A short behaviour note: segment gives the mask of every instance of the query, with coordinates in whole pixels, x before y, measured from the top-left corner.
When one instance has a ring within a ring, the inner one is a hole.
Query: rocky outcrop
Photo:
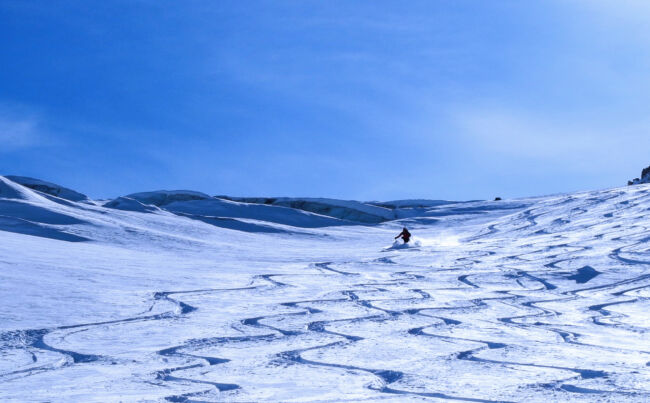
[[[646,183],[650,183],[650,165],[642,170],[641,177],[639,178],[635,178],[632,180],[628,181],[628,185],[634,185]]]

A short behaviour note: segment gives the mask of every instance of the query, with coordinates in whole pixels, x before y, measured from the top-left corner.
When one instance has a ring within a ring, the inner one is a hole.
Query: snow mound
[[[181,213],[175,213],[178,215],[209,224],[216,227],[250,233],[263,233],[286,234],[296,235],[300,232],[281,226],[275,226],[271,224],[256,220],[249,220],[234,218],[229,218],[209,216],[196,215]]]
[[[9,232],[67,241],[83,241],[88,239],[67,232],[62,226],[74,225],[87,223],[86,221],[74,216],[67,210],[58,210],[58,205],[30,189],[4,177],[0,176],[0,231]]]
[[[53,196],[33,190],[11,180],[6,177],[0,176],[0,200],[3,200],[7,201],[12,200],[30,203],[36,205],[48,206],[53,203],[49,200]],[[58,199],[56,200],[63,201],[62,199]],[[1,210],[0,214],[2,214]]]
[[[89,200],[87,196],[83,194],[56,184],[49,182],[33,178],[20,176],[8,175],[6,178],[21,185],[37,191],[71,201],[84,201]]]
[[[211,199],[211,196],[200,192],[187,190],[175,190],[171,191],[163,190],[158,191],[143,192],[127,195],[126,198],[132,199],[144,204],[154,205],[159,207],[167,205],[171,203],[196,200],[202,200]]]
[[[4,177],[0,176],[0,198],[7,199],[13,199],[26,200],[30,198],[29,192],[23,187],[8,179]]]
[[[391,209],[379,206],[366,204],[356,201],[341,200],[325,198],[290,198],[286,197],[274,198],[239,198],[223,197],[231,200],[245,203],[256,204],[260,204],[285,207],[304,211],[334,218],[358,223],[373,224],[384,222],[397,218],[395,214]]]
[[[119,198],[110,201],[104,204],[103,203],[103,207],[120,210],[127,211],[132,211],[146,213],[160,211],[160,208],[152,205],[147,205],[140,202],[134,199],[127,197],[117,197]]]
[[[312,212],[318,214],[325,215],[341,219],[364,223],[378,223],[394,219],[396,218],[394,212],[386,208],[368,205],[360,202],[322,198],[303,198],[299,199],[287,198],[282,198],[276,201],[274,205],[284,206]]]
[[[243,203],[227,200],[214,198],[200,200],[178,201],[165,205],[164,209],[171,212],[197,218],[213,217],[249,219],[306,228],[314,228],[330,226],[350,224],[349,222],[295,209],[279,206],[261,204]]]
[[[424,208],[435,207],[450,204],[457,203],[453,201],[439,200],[417,199],[407,199],[405,200],[398,200],[382,202],[368,202],[367,204],[378,206],[391,209],[414,208]]]

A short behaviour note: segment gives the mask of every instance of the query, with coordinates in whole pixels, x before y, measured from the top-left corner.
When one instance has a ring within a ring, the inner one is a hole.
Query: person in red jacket
[[[395,239],[402,238],[405,244],[409,242],[411,235],[411,234],[407,229],[405,226],[402,231],[399,235],[395,237]]]

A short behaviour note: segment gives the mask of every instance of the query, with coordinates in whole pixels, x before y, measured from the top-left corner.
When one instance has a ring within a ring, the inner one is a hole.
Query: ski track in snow
[[[39,328],[10,328],[0,333],[0,400],[154,400],[176,402],[233,401],[440,400],[473,402],[534,401],[650,401],[650,257],[647,212],[650,200],[644,187],[536,199],[517,208],[453,213],[450,206],[435,207],[435,216],[448,217],[434,225],[413,220],[412,232],[424,240],[419,248],[387,251],[379,244],[359,252],[334,239],[344,236],[341,228],[314,230],[329,234],[326,240],[311,236],[285,247],[270,234],[251,235],[264,240],[260,248],[277,248],[283,257],[263,260],[250,271],[242,260],[236,273],[224,272],[224,287],[212,275],[204,288],[175,288],[174,269],[166,268],[168,289],[148,290],[133,316]],[[397,225],[387,224],[354,229],[354,236],[389,240]],[[455,231],[462,241],[451,245],[425,241]],[[291,247],[314,247],[293,259]],[[247,253],[255,255],[255,237]],[[321,259],[331,250],[330,260]]]

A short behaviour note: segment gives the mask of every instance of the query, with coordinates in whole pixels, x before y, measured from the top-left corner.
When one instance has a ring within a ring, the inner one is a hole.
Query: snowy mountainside
[[[122,210],[140,212],[153,212],[160,211],[160,209],[157,205],[145,204],[135,199],[125,196],[123,197],[119,197],[110,201],[103,203],[103,207]]]
[[[438,200],[416,199],[407,199],[405,200],[398,200],[382,202],[367,202],[367,204],[374,205],[391,209],[402,208],[423,208],[432,207],[454,203],[446,200]]]
[[[340,220],[296,209],[283,207],[243,203],[214,198],[211,198],[206,200],[172,203],[164,207],[167,210],[179,214],[184,214],[196,217],[223,217],[249,219],[288,225],[296,227],[322,227],[346,224]]]
[[[380,205],[398,219],[372,223],[268,203],[233,201],[185,191],[129,195],[102,203],[68,200],[0,177],[0,302],[4,311],[0,327],[0,401],[423,401],[646,401],[650,399],[650,262],[649,231],[650,185],[502,201],[350,203],[319,199],[315,202],[375,214],[363,206]],[[411,247],[392,248],[393,237],[406,225],[415,237]]]
[[[241,202],[248,203],[279,206],[292,208],[340,219],[362,223],[378,223],[391,220],[398,218],[393,209],[386,208],[381,206],[352,201],[323,198],[294,198],[282,197],[276,198],[228,197],[228,199]]]
[[[8,176],[5,178],[14,182],[34,190],[36,190],[42,193],[72,201],[84,201],[88,199],[86,195],[50,182],[40,180],[28,177],[18,176]]]
[[[162,206],[176,202],[182,202],[211,199],[209,195],[200,192],[185,190],[170,191],[163,190],[159,191],[142,192],[131,194],[125,197],[135,200],[143,204]]]

